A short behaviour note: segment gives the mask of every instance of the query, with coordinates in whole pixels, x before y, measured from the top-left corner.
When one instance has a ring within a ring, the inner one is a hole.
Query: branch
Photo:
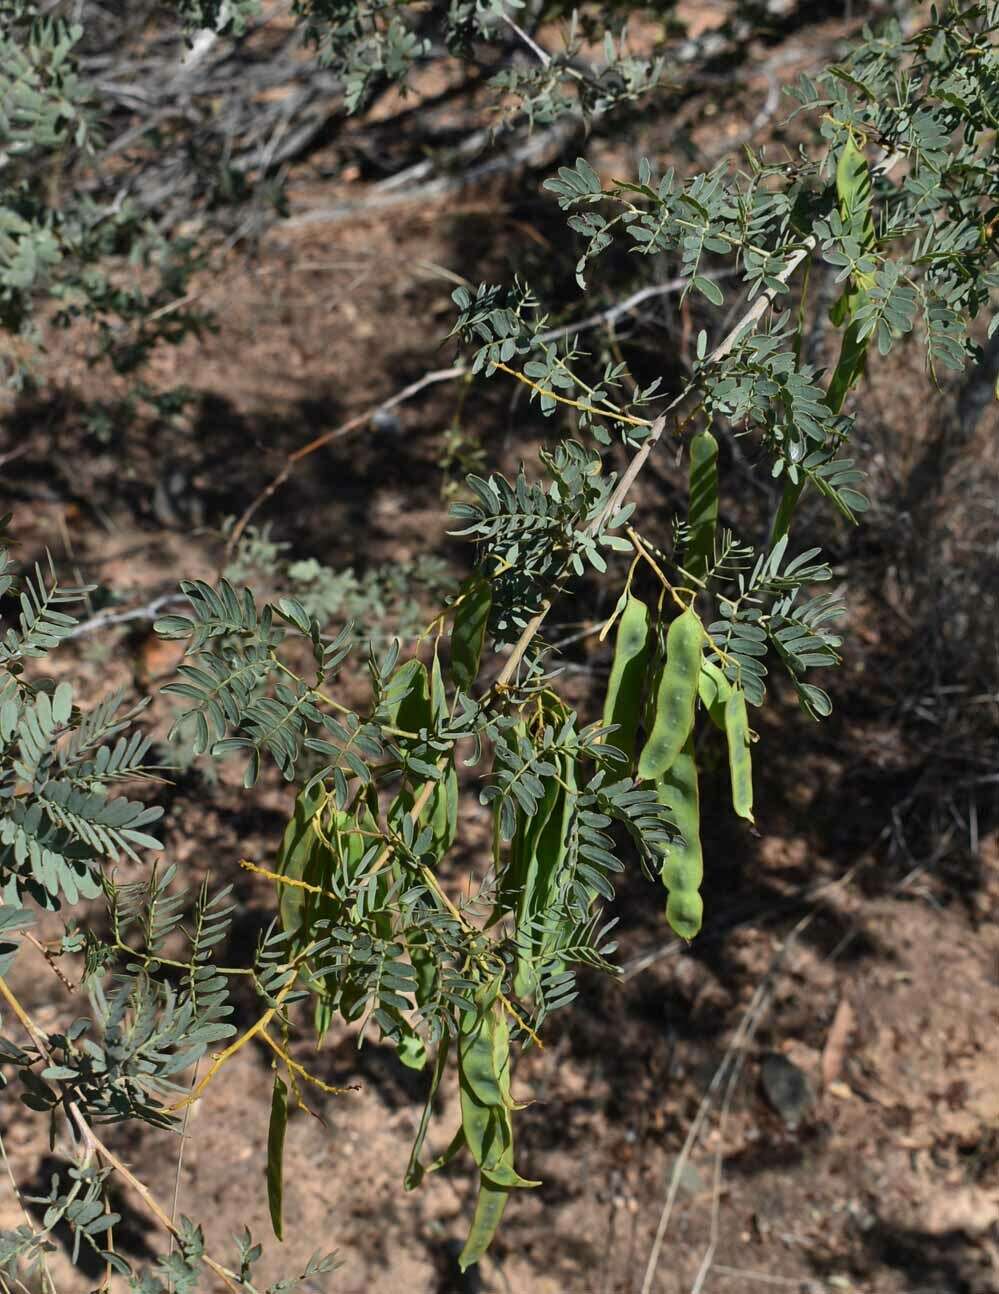
[[[154,621],[162,609],[170,605],[179,605],[187,600],[179,593],[169,593],[159,596],[143,606],[114,612],[103,612],[78,623],[65,637],[71,639],[98,631],[108,626],[137,620]]]
[[[646,301],[660,297],[676,295],[687,287],[690,278],[678,277],[653,285],[638,290],[622,301],[577,322],[571,322],[539,334],[533,340],[540,344],[546,344],[614,322],[621,316],[632,311]],[[710,271],[700,276],[712,280],[721,280],[732,276],[736,271]]]
[[[96,1155],[105,1160],[136,1191],[156,1220],[179,1242],[182,1236],[169,1216],[148,1189],[96,1134],[74,1101],[64,1098],[64,1105],[89,1156]],[[48,1039],[21,1004],[3,977],[0,977],[0,992],[38,1050],[51,1067],[57,1063],[48,1045]],[[234,1294],[246,1288],[237,1275],[205,1253],[202,1257],[204,1262]]]
[[[230,558],[247,525],[261,505],[274,494],[289,477],[299,462],[325,445],[342,438],[371,421],[378,413],[387,411],[407,401],[427,387],[464,376],[468,370],[461,364],[445,369],[429,372],[388,399],[373,406],[332,430],[317,437],[287,456],[285,463],[278,473],[241,514],[230,535],[225,548],[226,559]]]
[[[504,11],[501,15],[503,20],[535,55],[544,67],[548,68],[551,63],[551,56],[525,31]]]
[[[655,421],[647,437],[629,465],[607,503],[587,529],[587,536],[596,536],[609,516],[619,511],[634,483],[666,428],[667,417],[688,395],[692,387],[689,383],[679,392]],[[777,290],[774,286],[761,293],[748,311],[711,353],[705,363],[712,364],[726,357],[735,347],[747,331],[753,328],[772,303]],[[517,668],[552,606],[551,599],[546,599],[536,615],[528,622],[493,686],[500,688],[508,686]],[[785,283],[816,246],[816,240],[810,235],[790,256],[787,264],[777,277],[781,284]]]

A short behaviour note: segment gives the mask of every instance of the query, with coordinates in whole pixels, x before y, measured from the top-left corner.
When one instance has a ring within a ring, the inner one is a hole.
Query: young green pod
[[[388,684],[386,700],[387,725],[407,732],[416,733],[431,725],[433,712],[430,696],[430,679],[425,665],[417,658],[411,658],[398,667]]]
[[[610,744],[623,752],[630,764],[634,751],[644,685],[648,667],[651,641],[650,637],[648,608],[643,601],[629,594],[618,624],[615,649],[603,712],[603,724],[617,726],[617,730],[608,739]]]
[[[279,1075],[275,1072],[268,1131],[266,1177],[269,1211],[274,1235],[279,1241],[283,1241],[283,1168],[285,1137],[288,1118],[287,1086]]]
[[[500,1224],[510,1192],[507,1187],[493,1185],[485,1176],[481,1174],[479,1192],[472,1224],[464,1247],[458,1259],[460,1269],[463,1273],[485,1255]]]
[[[467,692],[477,677],[492,601],[492,590],[490,582],[481,575],[475,574],[465,581],[460,592],[451,637],[451,649],[450,672],[457,686]]]
[[[733,807],[737,815],[753,823],[753,790],[750,734],[745,696],[741,689],[733,689],[725,704],[725,723],[728,745],[731,787]]]
[[[576,770],[574,761],[567,754],[559,757],[559,777],[552,780],[555,790],[554,801],[540,830],[534,840],[517,918],[517,960],[513,990],[521,997],[531,996],[537,989],[538,973],[550,948],[558,939],[558,921],[555,905],[561,874],[569,851],[569,833],[576,806]]]
[[[319,816],[328,799],[328,795],[322,783],[318,781],[304,788],[296,799],[293,814],[286,826],[274,869],[280,875],[301,881],[306,879],[306,872],[312,871],[311,864],[314,851],[323,845],[318,829]],[[308,924],[311,911],[315,906],[314,899],[307,891],[296,886],[280,885],[278,900],[282,927],[288,933]]]
[[[682,838],[670,844],[661,868],[661,877],[668,892],[666,915],[670,927],[684,939],[692,939],[700,930],[704,905],[699,892],[703,877],[703,863],[700,839],[700,821],[698,776],[691,734],[669,768],[657,783],[657,798],[667,809]]]
[[[638,765],[639,778],[646,780],[657,780],[666,772],[684,746],[693,728],[704,635],[700,621],[693,609],[688,608],[670,624],[666,641],[666,661],[658,689],[653,727],[642,751]]]
[[[684,554],[684,567],[695,579],[702,579],[711,565],[714,557],[715,534],[719,508],[718,443],[708,430],[693,437],[690,444],[690,463],[688,517],[689,535]]]
[[[720,730],[725,732],[725,704],[732,691],[732,685],[722,670],[710,660],[703,659],[698,680],[698,695],[712,722]]]

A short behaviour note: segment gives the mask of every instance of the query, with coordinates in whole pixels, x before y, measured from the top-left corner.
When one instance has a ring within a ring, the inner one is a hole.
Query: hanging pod
[[[705,431],[693,437],[690,444],[688,523],[689,532],[683,560],[684,569],[696,579],[702,580],[713,562],[716,529],[719,507],[718,444],[711,432]]]
[[[511,1189],[533,1187],[541,1184],[521,1177],[514,1168],[514,1147],[511,1111],[516,1108],[510,1089],[509,1027],[498,996],[498,982],[483,987],[477,996],[477,1010],[463,1015],[458,1037],[459,1085],[462,1125],[455,1143],[467,1145],[480,1171],[479,1193],[471,1228],[458,1262],[463,1271],[479,1260],[489,1247],[503,1214]]]
[[[492,588],[490,582],[480,574],[476,573],[469,577],[462,585],[456,605],[455,617],[451,635],[451,647],[450,672],[457,686],[465,692],[469,690],[477,677],[492,603]]]
[[[669,768],[656,783],[657,798],[668,810],[682,838],[669,844],[661,870],[661,877],[668,894],[666,915],[669,925],[680,937],[689,940],[696,936],[702,925],[703,905],[700,890],[703,877],[703,862],[700,838],[700,818],[698,777],[694,751],[694,740],[691,734]]]
[[[728,747],[732,800],[736,814],[753,823],[753,793],[751,740],[745,695],[742,689],[733,688],[725,703],[725,725]]]
[[[643,601],[629,593],[618,624],[614,654],[602,717],[603,725],[616,725],[618,730],[608,736],[608,744],[622,751],[629,765],[633,758],[642,699],[651,651],[648,607]]]
[[[656,781],[663,775],[683,748],[693,728],[704,637],[700,620],[692,608],[687,608],[671,623],[666,637],[666,660],[657,691],[652,729],[640,755],[638,772],[640,779]]]
[[[554,800],[541,830],[537,833],[525,873],[525,881],[517,911],[516,943],[517,957],[513,990],[520,997],[530,997],[537,991],[539,976],[558,940],[560,920],[557,904],[562,875],[569,851],[569,835],[576,807],[576,762],[566,753],[558,756],[558,776],[552,779],[555,790]]]

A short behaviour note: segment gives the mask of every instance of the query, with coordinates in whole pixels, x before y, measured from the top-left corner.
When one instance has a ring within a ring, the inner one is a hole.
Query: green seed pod
[[[657,694],[654,725],[639,758],[638,772],[640,779],[658,780],[671,765],[686,742],[693,728],[704,637],[700,621],[693,609],[688,608],[670,624],[666,640],[667,658]]]
[[[623,751],[630,765],[633,757],[643,691],[649,663],[650,643],[648,608],[644,602],[629,594],[618,624],[614,655],[603,712],[603,724],[616,725],[618,730],[608,737],[609,744]]]
[[[667,807],[682,839],[669,846],[661,870],[661,877],[668,892],[667,919],[672,929],[684,939],[692,939],[700,930],[703,906],[699,891],[703,876],[703,863],[700,838],[699,788],[692,733],[668,770],[657,783],[657,799]]]
[[[321,782],[316,782],[302,791],[296,799],[293,815],[286,827],[274,869],[278,874],[297,880],[304,880],[310,868],[313,852],[318,847],[322,847],[322,841],[317,828],[319,815],[328,798],[327,793]],[[282,884],[279,888],[279,912],[283,929],[288,932],[296,930],[307,922],[315,905],[313,896],[303,889]]]
[[[546,959],[546,952],[558,939],[558,927],[553,912],[563,866],[568,855],[569,833],[576,805],[576,771],[574,761],[566,755],[559,758],[559,779],[552,779],[556,792],[554,802],[536,839],[526,873],[527,879],[518,909],[517,930],[518,956],[514,984],[514,992],[521,997],[531,996],[537,989],[538,970]]]
[[[734,689],[725,704],[725,724],[728,742],[731,787],[733,807],[737,815],[753,823],[753,790],[750,734],[745,696],[741,689]]]
[[[692,940],[700,931],[703,920],[703,901],[700,894],[695,892],[673,893],[669,895],[667,900],[666,915],[668,923],[678,936],[686,940]]]
[[[430,697],[430,681],[426,667],[419,659],[413,658],[400,665],[393,675],[388,686],[387,725],[404,731],[416,733],[432,724],[432,709]]]
[[[712,662],[706,659],[702,663],[698,683],[698,693],[702,704],[707,711],[711,720],[719,730],[725,731],[725,704],[732,691],[732,685],[722,670]]]
[[[473,1222],[467,1239],[458,1261],[462,1273],[479,1261],[488,1249],[500,1224],[509,1194],[508,1188],[493,1185],[482,1175]]]
[[[718,452],[717,442],[709,430],[692,437],[690,445],[690,464],[688,518],[689,536],[684,555],[684,567],[695,578],[702,579],[713,561],[715,538],[719,504],[719,486],[717,462]]]
[[[467,692],[477,677],[492,601],[492,589],[489,581],[477,573],[463,583],[457,607],[451,638],[450,673],[458,687]]]

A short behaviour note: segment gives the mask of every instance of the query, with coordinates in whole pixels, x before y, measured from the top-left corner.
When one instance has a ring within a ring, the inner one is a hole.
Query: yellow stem
[[[297,1075],[329,1094],[338,1095],[360,1090],[359,1086],[338,1087],[328,1084],[311,1074],[298,1062],[294,1060],[266,1030],[262,1030],[260,1036],[286,1065],[290,1073]]]
[[[653,424],[648,420],[623,414],[611,408],[601,409],[563,396],[552,390],[543,387],[517,370],[497,361],[493,366],[510,375],[539,393],[560,403],[593,415],[636,426],[648,427]]]

